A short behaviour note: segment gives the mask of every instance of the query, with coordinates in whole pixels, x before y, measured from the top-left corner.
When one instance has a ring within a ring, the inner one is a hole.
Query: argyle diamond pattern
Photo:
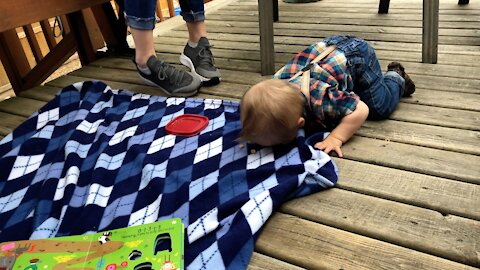
[[[189,98],[166,98],[113,89],[99,81],[77,82],[63,89],[56,97],[0,141],[0,241],[43,238],[79,234],[84,234],[153,222],[174,217],[180,217],[185,226],[185,264],[188,269],[246,269],[256,241],[264,224],[281,203],[290,198],[311,194],[333,186],[337,180],[337,168],[329,156],[313,148],[300,130],[295,142],[289,145],[264,148],[236,141],[241,128],[238,102],[213,99]],[[164,127],[174,118],[183,114],[197,114],[206,116],[209,120],[208,126],[196,136],[188,137],[167,134]],[[153,269],[160,269],[162,265],[157,264]]]

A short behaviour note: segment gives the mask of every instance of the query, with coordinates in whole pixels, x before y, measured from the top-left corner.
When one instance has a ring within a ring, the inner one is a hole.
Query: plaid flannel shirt
[[[322,60],[311,67],[310,92],[310,100],[306,104],[306,116],[310,125],[321,124],[323,128],[332,129],[337,126],[342,118],[354,111],[360,99],[353,91],[353,81],[347,69],[347,59],[343,52],[335,50]],[[275,74],[273,78],[282,79],[289,79],[305,67],[327,47],[323,41],[310,46],[306,49],[298,54]],[[291,81],[300,91],[301,81],[301,76],[300,76]]]

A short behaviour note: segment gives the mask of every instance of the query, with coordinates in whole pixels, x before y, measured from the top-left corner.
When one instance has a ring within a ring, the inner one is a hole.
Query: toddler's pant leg
[[[397,73],[393,71],[389,71],[384,74],[382,74],[380,65],[372,47],[365,43],[366,45],[365,56],[365,70],[363,74],[359,74],[358,87],[354,86],[355,91],[360,97],[362,101],[366,103],[370,110],[369,119],[376,119],[376,120],[388,118],[395,109],[399,102],[403,94],[405,82],[403,78]]]
[[[155,11],[157,0],[125,0],[125,17],[127,25],[132,28],[143,30],[153,30],[155,26]]]
[[[351,36],[335,36],[326,39],[327,44],[335,44],[337,48],[345,53],[348,63],[348,73],[351,75],[354,82],[354,91],[360,98],[370,108],[369,119],[387,119],[395,109],[399,102],[403,94],[405,82],[403,78],[397,73],[392,71],[382,74],[381,68],[373,48],[365,40]]]
[[[185,22],[191,22],[204,21],[205,19],[204,8],[204,4],[203,0],[180,0],[181,14]]]

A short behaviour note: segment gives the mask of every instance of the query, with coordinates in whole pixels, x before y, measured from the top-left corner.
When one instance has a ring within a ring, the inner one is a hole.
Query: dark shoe
[[[198,91],[201,85],[201,81],[190,73],[176,68],[163,61],[159,60],[153,55],[147,60],[147,66],[151,72],[150,74],[145,74],[137,68],[140,76],[147,84],[157,87],[170,96],[178,96],[185,97],[195,95]],[[137,66],[135,62],[134,59],[135,66]]]
[[[211,47],[207,38],[202,36],[198,42],[197,47],[193,48],[188,45],[188,42],[185,47],[183,52],[180,57],[180,62],[184,65],[188,67],[194,75],[198,76],[202,82],[206,85],[214,85],[220,83],[220,73],[214,65],[214,60],[213,55],[210,49]]]
[[[405,72],[403,65],[398,62],[393,62],[388,65],[387,70],[390,71],[394,71],[398,73],[405,81],[405,87],[403,97],[407,97],[412,95],[415,91],[415,85],[414,83],[409,76]]]

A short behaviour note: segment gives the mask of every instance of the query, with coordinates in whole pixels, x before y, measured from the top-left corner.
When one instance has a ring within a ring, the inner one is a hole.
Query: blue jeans
[[[153,30],[155,26],[155,11],[157,0],[125,0],[125,18],[128,26],[136,29],[145,30]],[[187,22],[205,21],[204,8],[204,4],[203,0],[179,0],[181,11],[182,18]]]
[[[388,118],[390,114],[394,111],[400,100],[404,92],[405,82],[403,78],[397,73],[393,71],[388,71],[384,74],[382,74],[381,68],[373,48],[365,41],[359,38],[351,36],[330,36],[323,41],[328,45],[336,45],[336,48],[344,52],[347,59],[347,70],[350,74],[354,83],[354,91],[369,108],[369,119],[379,120]]]

